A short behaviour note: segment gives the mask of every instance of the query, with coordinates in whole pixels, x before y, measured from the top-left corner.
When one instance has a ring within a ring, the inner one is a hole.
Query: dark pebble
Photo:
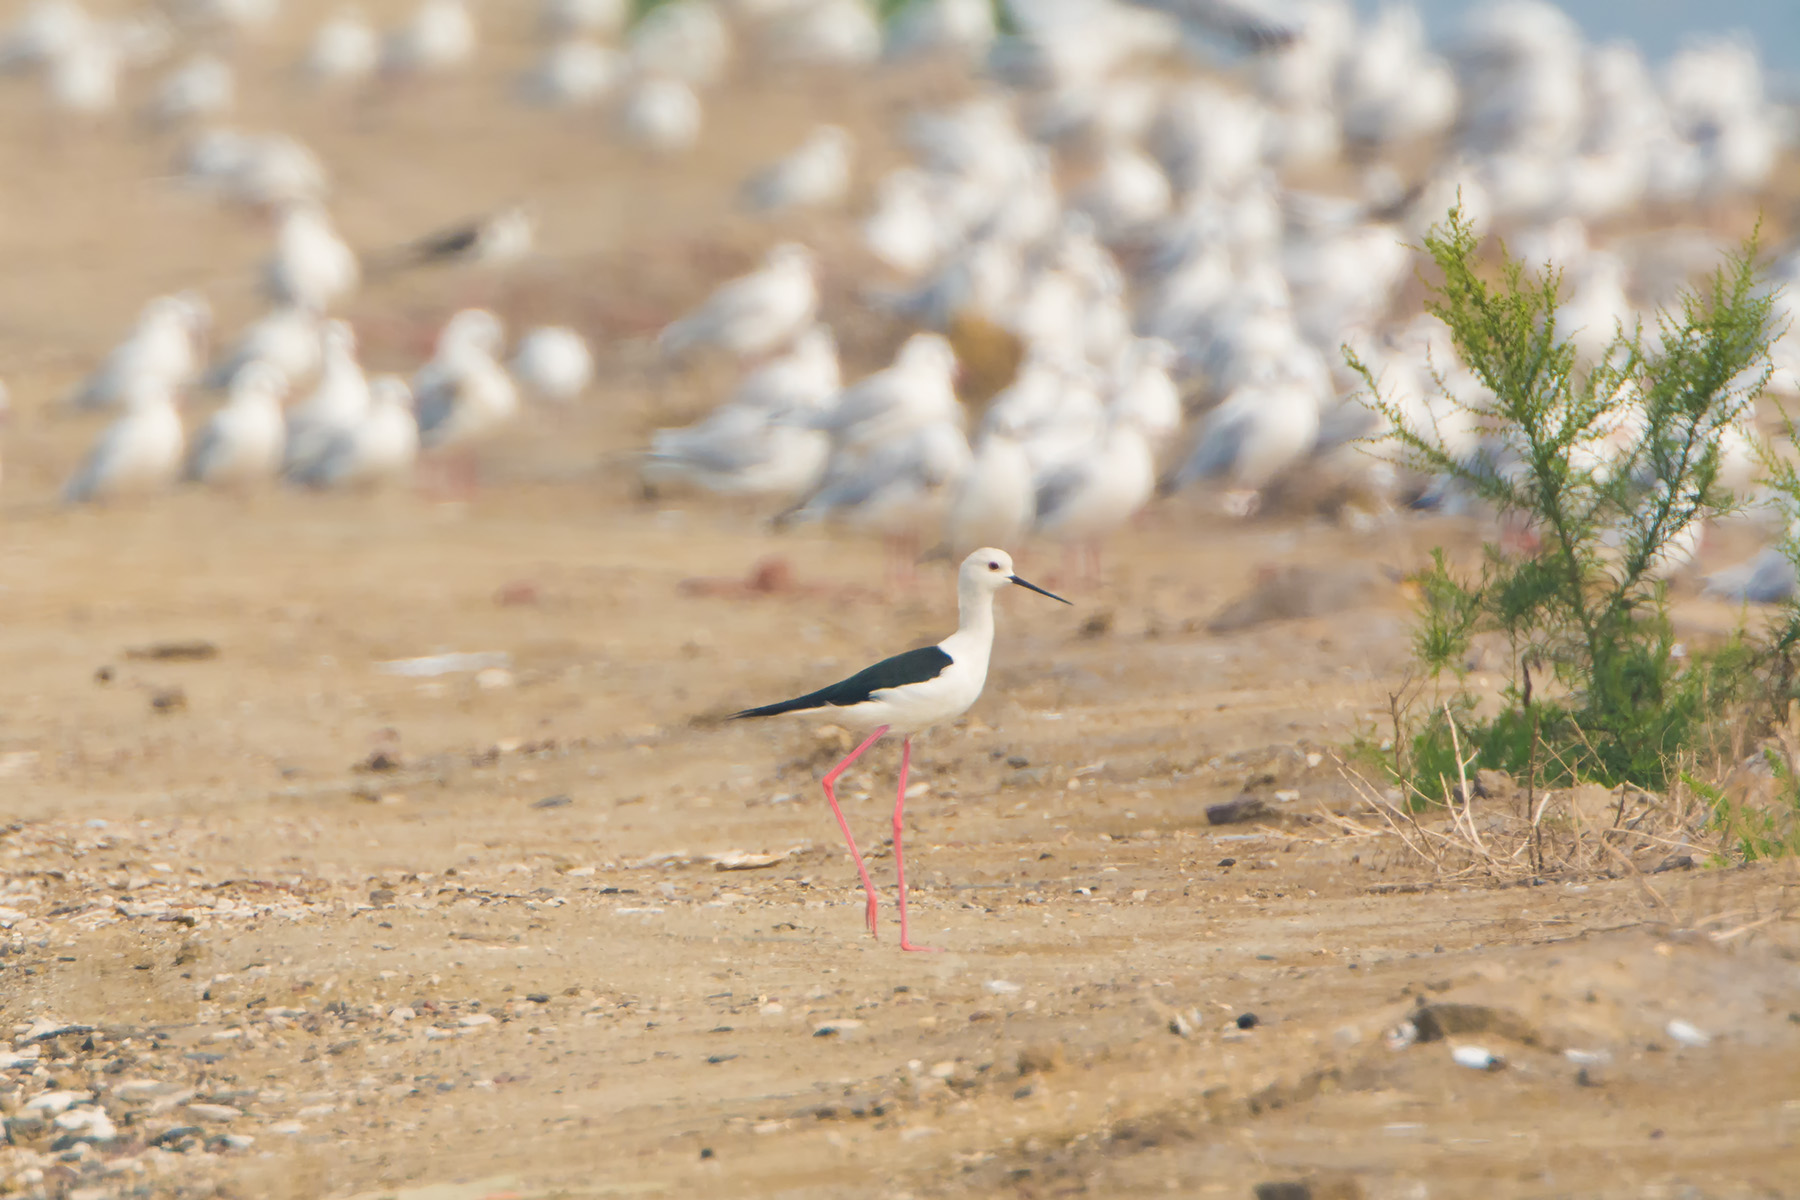
[[[191,1052],[184,1055],[185,1059],[205,1065],[215,1064],[223,1060],[223,1056],[217,1053],[203,1052]]]
[[[549,809],[563,807],[572,804],[572,797],[565,794],[558,794],[545,797],[532,803],[532,807],[536,809]]]
[[[1208,823],[1212,825],[1221,825],[1243,822],[1256,819],[1269,813],[1268,806],[1260,797],[1246,794],[1227,802],[1206,806],[1205,813]]]
[[[1237,1016],[1235,1023],[1240,1030],[1248,1030],[1256,1027],[1261,1023],[1255,1013],[1247,1012]]]
[[[1227,868],[1235,865],[1237,860],[1233,857],[1227,857],[1220,860],[1217,865],[1222,868]]]
[[[197,1126],[176,1126],[162,1132],[150,1140],[150,1145],[161,1146],[166,1146],[186,1141],[191,1138],[199,1137],[203,1131]]]
[[[1012,756],[1007,759],[1007,765],[1014,769],[1022,769],[1030,766],[1030,761],[1027,757],[1021,756]]]
[[[708,1057],[705,1061],[710,1065],[718,1065],[733,1060],[739,1056],[735,1054],[716,1054]]]
[[[699,1157],[704,1160],[715,1157],[715,1151],[710,1147],[703,1147],[700,1151]]]
[[[1268,954],[1259,954],[1255,956],[1257,961],[1266,961],[1270,962],[1277,961],[1276,956]]]
[[[531,993],[525,997],[527,1001],[537,1004],[548,1004],[551,998],[548,994],[542,993]]]

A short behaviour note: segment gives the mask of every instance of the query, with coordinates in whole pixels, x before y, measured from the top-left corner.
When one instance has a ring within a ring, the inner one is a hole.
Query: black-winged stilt
[[[792,712],[823,712],[852,727],[871,731],[867,738],[823,777],[823,790],[844,835],[867,896],[866,920],[872,936],[877,934],[877,894],[833,790],[838,777],[860,756],[889,731],[904,735],[893,828],[902,950],[931,950],[911,944],[908,934],[902,822],[913,735],[962,714],[976,701],[984,688],[994,635],[993,600],[1000,588],[1015,584],[1065,603],[1070,602],[1017,576],[1011,558],[1002,550],[986,548],[974,551],[961,564],[958,583],[959,628],[937,645],[910,651],[885,659],[839,682],[799,697],[735,713],[732,719],[769,716]]]

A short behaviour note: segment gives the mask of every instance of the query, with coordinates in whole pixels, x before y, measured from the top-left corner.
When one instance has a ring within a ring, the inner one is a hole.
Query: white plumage
[[[658,346],[665,358],[676,358],[694,349],[709,345],[747,359],[780,348],[813,323],[818,304],[813,254],[803,246],[785,242],[770,249],[760,269],[722,285],[695,311],[667,326],[659,337]]]
[[[750,211],[766,214],[833,205],[842,202],[848,193],[851,180],[851,162],[854,143],[847,131],[837,125],[821,125],[791,154],[752,176],[742,188],[743,203]]]
[[[368,411],[370,402],[369,384],[356,355],[356,337],[348,323],[336,320],[326,322],[323,334],[323,365],[318,382],[308,398],[289,412],[283,471],[294,477],[302,477],[337,438],[360,425]]]
[[[286,431],[281,404],[288,382],[278,369],[263,361],[247,363],[234,377],[228,402],[214,413],[195,440],[186,467],[185,478],[209,485],[244,487],[273,479],[282,465]]]
[[[302,64],[303,73],[315,84],[329,84],[363,79],[373,74],[381,60],[380,35],[355,6],[341,9],[322,24],[314,34]]]
[[[304,307],[323,312],[355,290],[362,276],[357,255],[337,233],[323,209],[308,203],[289,205],[283,213],[274,250],[264,266],[264,291],[274,303]]]
[[[181,468],[184,434],[172,392],[165,383],[144,383],[136,386],[126,401],[126,412],[100,435],[80,468],[67,480],[62,493],[63,502],[72,504],[119,499],[160,491],[173,483]]]
[[[310,463],[290,476],[296,483],[319,488],[371,487],[402,481],[410,474],[419,452],[419,433],[407,382],[394,375],[382,375],[369,382],[370,399],[366,412],[357,421],[328,437]]]
[[[699,138],[703,117],[700,100],[689,83],[677,78],[650,75],[640,78],[630,87],[619,113],[620,130],[629,141],[657,154],[677,154],[692,148]]]
[[[152,299],[144,308],[130,335],[110,352],[102,364],[63,400],[66,407],[85,411],[119,408],[130,398],[146,391],[174,391],[189,380],[197,368],[199,341],[210,324],[210,307],[196,294],[184,293]]]
[[[590,386],[594,377],[594,361],[585,339],[572,329],[560,326],[545,326],[532,329],[520,340],[509,363],[510,373],[529,395],[541,401],[563,405],[573,402]]]
[[[496,357],[503,343],[503,329],[497,317],[484,309],[469,309],[456,313],[441,330],[434,358],[415,373],[412,381],[421,445],[428,449],[471,442],[483,438],[512,419],[518,408],[517,388]]]

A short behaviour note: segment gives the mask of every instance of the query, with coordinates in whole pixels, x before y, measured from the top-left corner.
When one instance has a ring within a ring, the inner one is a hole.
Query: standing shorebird
[[[877,935],[877,894],[833,790],[838,778],[859,756],[890,731],[904,736],[893,828],[901,948],[908,951],[933,949],[911,944],[908,930],[902,835],[902,821],[913,735],[960,715],[972,706],[984,688],[994,636],[993,596],[1006,585],[1018,585],[1066,604],[1070,602],[1017,576],[1007,552],[986,547],[972,552],[961,564],[958,583],[959,628],[937,645],[909,651],[883,660],[846,679],[796,698],[738,712],[731,719],[770,716],[791,712],[823,712],[854,728],[871,731],[865,740],[823,777],[823,790],[844,835],[867,896],[866,922],[872,935]]]

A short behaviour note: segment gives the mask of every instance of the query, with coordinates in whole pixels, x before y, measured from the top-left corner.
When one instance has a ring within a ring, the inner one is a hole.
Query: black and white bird
[[[506,266],[525,258],[532,250],[536,225],[530,210],[526,205],[514,205],[482,217],[429,234],[376,260],[374,266],[377,271],[392,271],[409,267],[439,264],[482,264],[490,266]]]
[[[866,921],[872,935],[877,935],[877,894],[833,790],[840,775],[863,753],[890,731],[904,736],[893,827],[901,949],[928,950],[909,941],[902,841],[902,822],[912,741],[915,734],[961,715],[971,707],[984,689],[994,636],[994,596],[1007,585],[1017,585],[1067,604],[1071,602],[1019,577],[1007,552],[987,547],[972,552],[961,564],[958,581],[959,623],[957,631],[934,646],[908,651],[881,661],[841,681],[799,697],[734,713],[732,719],[772,716],[793,712],[820,713],[853,728],[870,731],[869,736],[823,777],[823,789],[855,862],[867,897]]]

